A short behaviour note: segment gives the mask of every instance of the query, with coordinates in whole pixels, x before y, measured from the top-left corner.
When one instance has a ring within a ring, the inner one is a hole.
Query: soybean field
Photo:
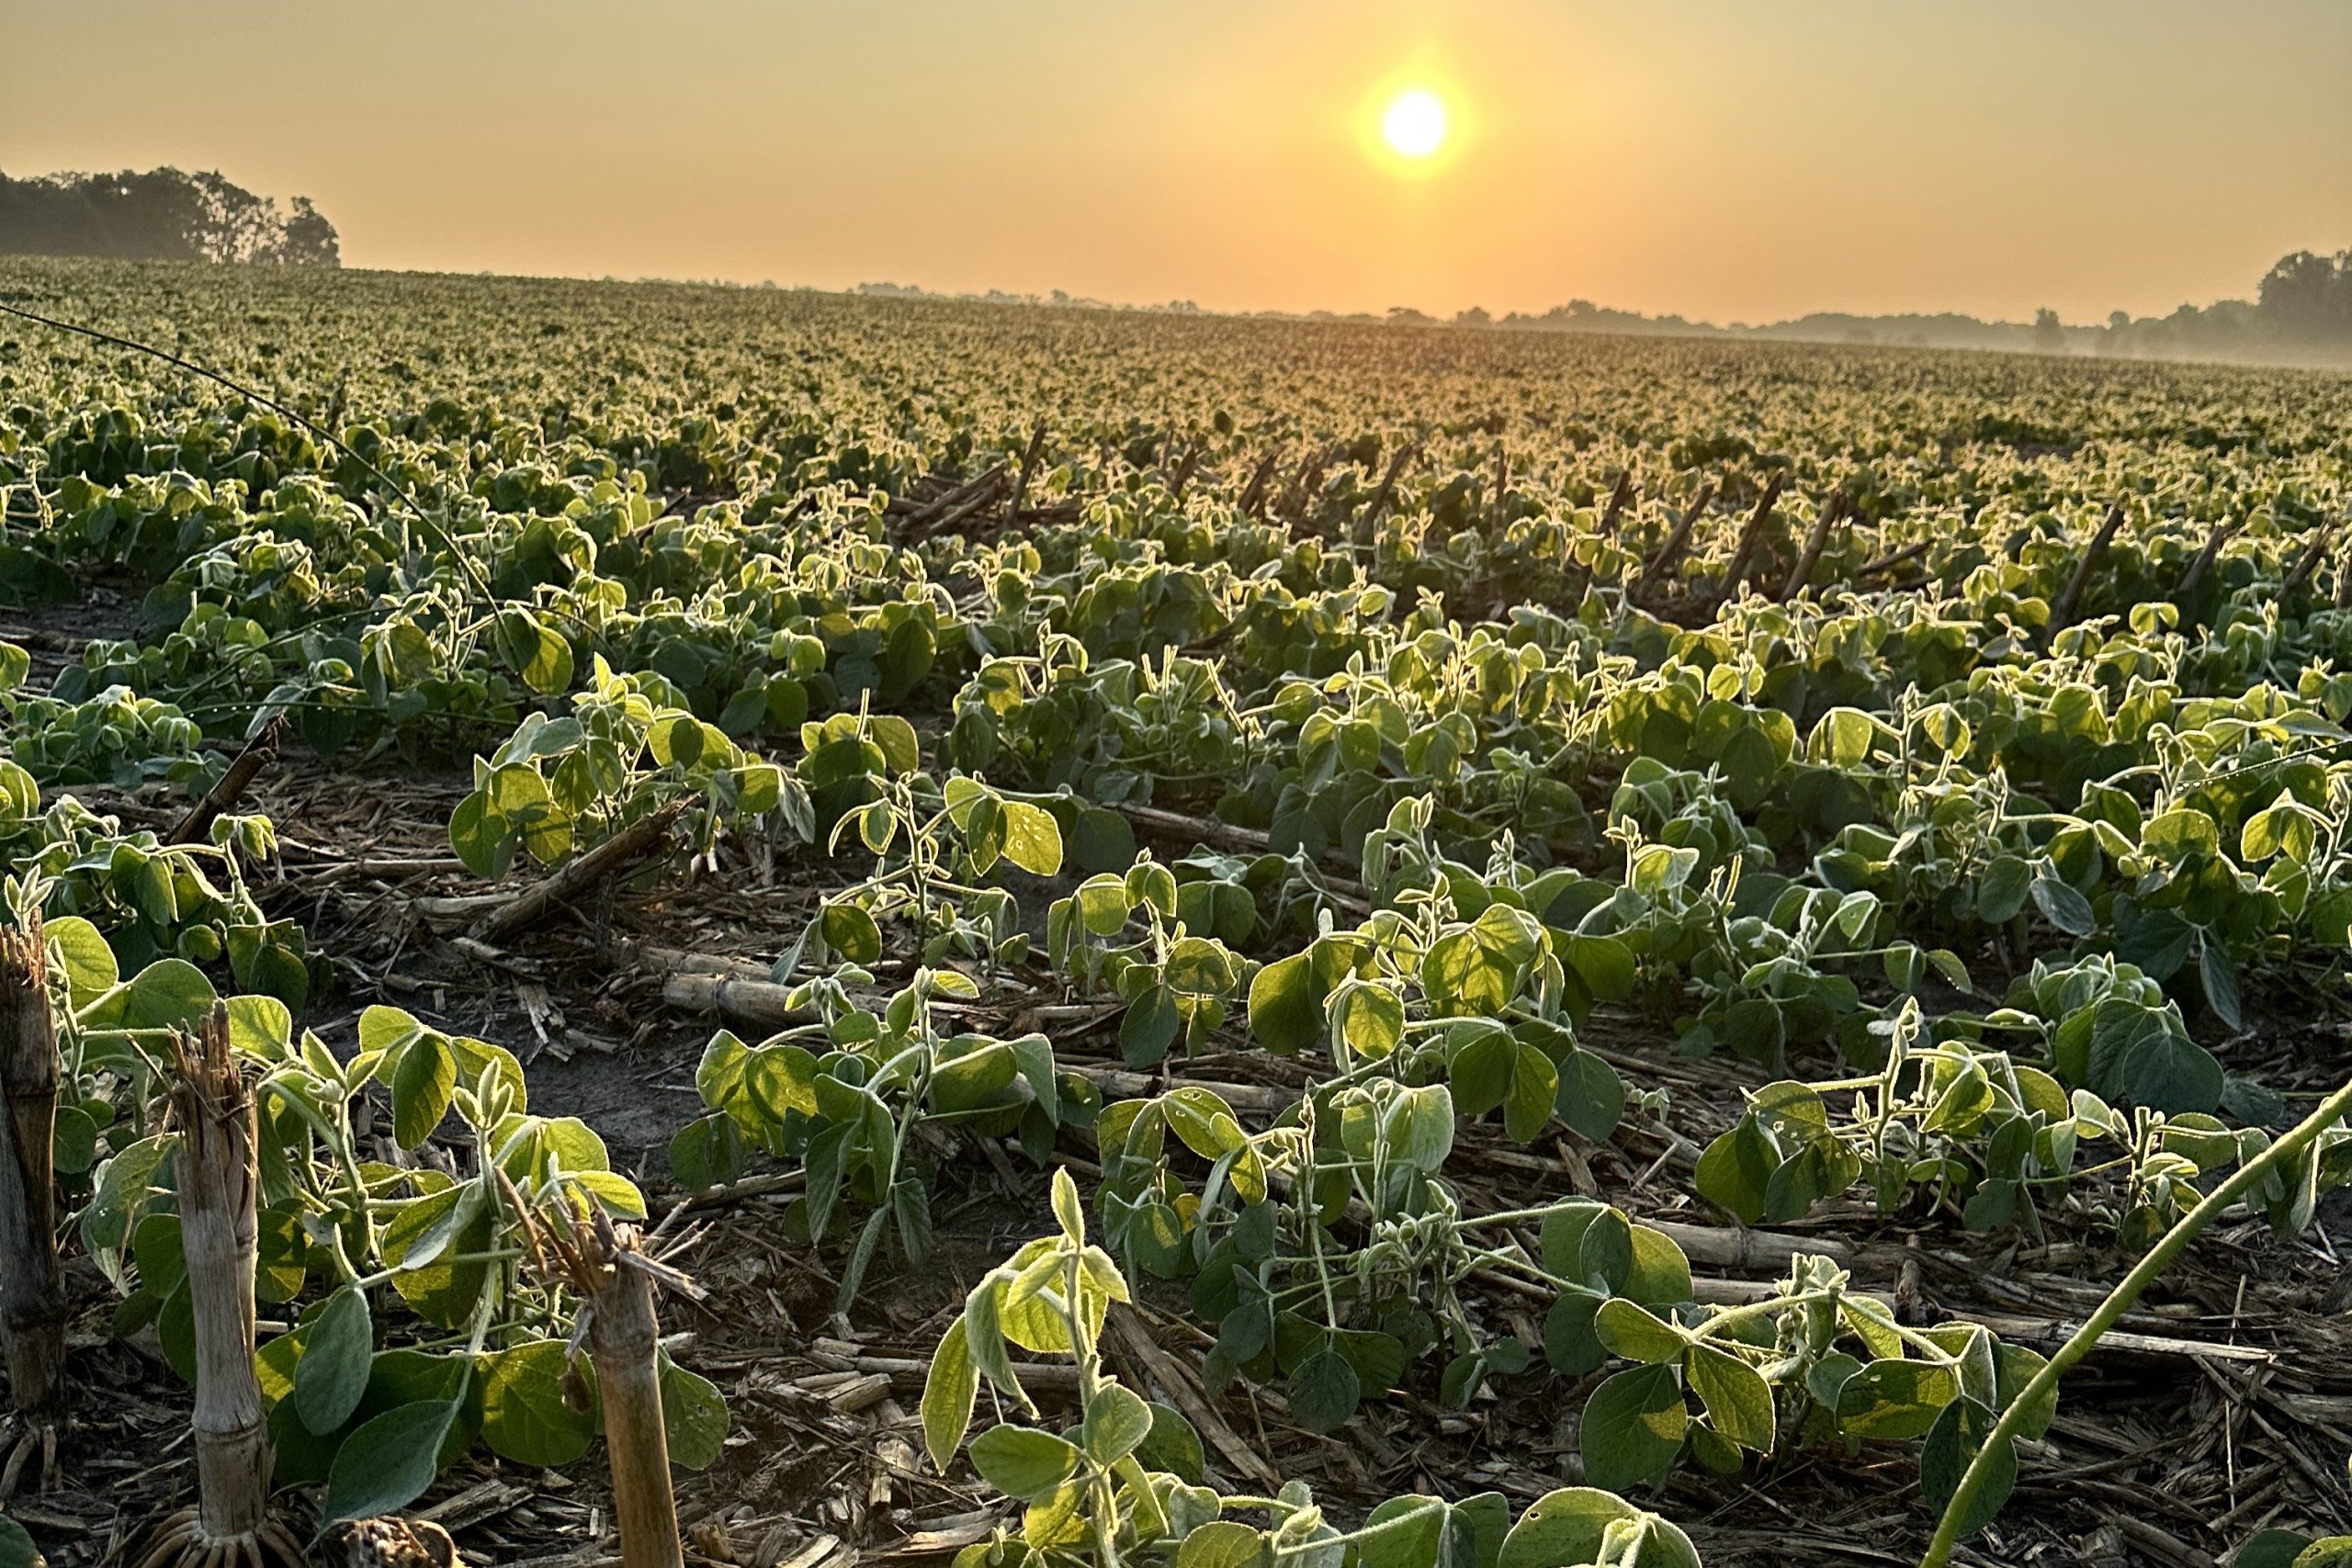
[[[706,1562],[751,1568],[1721,1568],[1742,1563],[2310,1565],[2352,1560],[2352,376],[2077,358],[1250,320],[741,288],[0,259],[0,1061],[13,1113],[0,1186],[0,1312],[10,1371],[0,1555],[87,1565],[243,1541],[258,1563],[406,1517],[480,1562]],[[236,1526],[220,1467],[254,1477]]]

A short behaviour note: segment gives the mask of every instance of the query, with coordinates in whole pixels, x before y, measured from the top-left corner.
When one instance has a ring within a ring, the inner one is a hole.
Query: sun
[[[1448,117],[1444,104],[1429,89],[1415,87],[1399,93],[1388,105],[1380,122],[1383,139],[1395,152],[1408,159],[1425,159],[1436,153],[1443,145],[1448,132]]]

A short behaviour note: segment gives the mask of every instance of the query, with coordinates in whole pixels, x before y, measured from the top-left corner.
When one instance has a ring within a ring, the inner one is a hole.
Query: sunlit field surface
[[[46,914],[64,1063],[57,1180],[90,1356],[136,1342],[113,1449],[163,1441],[192,1334],[163,1052],[223,998],[232,1074],[261,1084],[261,1375],[284,1506],[303,1520],[392,1511],[571,1466],[527,1519],[451,1514],[485,1561],[594,1548],[599,1419],[564,1350],[599,1278],[550,1243],[695,1201],[712,1224],[673,1259],[711,1294],[664,1294],[660,1397],[697,1552],[763,1568],[922,1548],[983,1566],[1402,1568],[1916,1561],[1954,1494],[1982,1562],[2073,1562],[2081,1542],[2219,1555],[2268,1526],[2315,1535],[2341,1519],[2340,1183],[2352,846],[2352,576],[2344,564],[2352,377],[2065,358],[1232,319],[709,288],[2,260],[0,301],[151,344],[247,388],[18,320],[0,321],[0,829],[15,909]],[[2232,1199],[2055,1394],[2038,1374],[2120,1280],[2225,1180]],[[1406,158],[1445,145],[1444,106],[1397,98],[1383,135]],[[51,1509],[92,1520],[76,1562],[130,1504],[76,1479]]]

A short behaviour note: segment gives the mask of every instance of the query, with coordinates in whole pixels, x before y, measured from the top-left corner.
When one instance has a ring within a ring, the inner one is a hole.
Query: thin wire
[[[47,327],[143,354],[211,381],[289,419],[354,460],[409,508],[435,544],[447,554],[484,601],[495,600],[494,591],[477,562],[461,551],[445,528],[428,515],[413,492],[338,436],[293,408],[209,368],[157,347],[74,322],[53,319],[0,300],[0,312]]]
[[[2339,739],[2320,742],[2303,750],[2285,752],[2274,758],[2243,764],[2199,777],[2187,785],[2192,789],[2256,773],[2273,767],[2283,766],[2320,757],[2352,745],[2352,734]]]

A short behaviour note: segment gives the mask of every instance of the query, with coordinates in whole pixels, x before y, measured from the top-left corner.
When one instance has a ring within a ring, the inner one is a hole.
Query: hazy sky
[[[2073,321],[2243,294],[2287,250],[2352,248],[2352,0],[838,0],[830,6],[772,0],[0,0],[0,169],[11,174],[175,164],[320,201],[356,266],[763,280],[838,288],[870,279],[1256,309],[1541,310],[1569,299],[1719,320],[1947,309],[2017,319],[2047,303]],[[1447,103],[1453,137],[1434,168],[1404,172],[1374,134],[1386,96],[1424,85]]]

